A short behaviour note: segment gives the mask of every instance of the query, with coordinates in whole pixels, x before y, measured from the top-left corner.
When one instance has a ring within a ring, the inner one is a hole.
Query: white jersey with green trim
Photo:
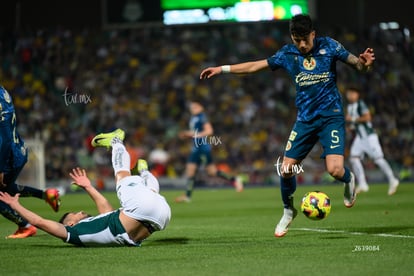
[[[101,245],[110,246],[123,246],[127,245],[134,246],[139,246],[140,242],[136,243],[130,239],[119,219],[120,209],[114,211],[87,218],[82,220],[74,226],[65,226],[68,232],[66,242],[69,243],[81,246],[97,246]]]
[[[353,119],[351,120],[355,120],[370,111],[369,110],[368,107],[363,100],[358,100],[357,102],[350,104],[347,105],[347,114]],[[365,122],[359,123],[353,122],[352,124],[351,122],[351,127],[355,130],[357,135],[362,138],[364,138],[375,132],[371,122]]]

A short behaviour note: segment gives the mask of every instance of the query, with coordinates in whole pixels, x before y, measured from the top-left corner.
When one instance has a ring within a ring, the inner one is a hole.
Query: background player
[[[218,170],[212,159],[212,148],[206,137],[213,135],[214,131],[212,125],[208,120],[204,110],[204,106],[201,99],[192,99],[189,105],[191,116],[189,124],[190,130],[183,131],[179,133],[180,138],[185,139],[192,139],[192,149],[186,165],[186,169],[185,173],[187,181],[185,194],[176,198],[176,202],[190,202],[194,187],[196,174],[198,167],[205,165],[208,175],[213,176],[217,176],[231,182],[237,192],[241,192],[243,189],[243,183],[239,177],[230,176],[220,170]]]
[[[290,169],[298,166],[318,141],[322,144],[323,150],[322,158],[325,158],[326,169],[331,176],[344,183],[344,203],[346,207],[353,207],[355,200],[355,188],[354,177],[348,168],[344,167],[345,133],[345,123],[341,97],[336,84],[336,61],[341,61],[353,67],[357,70],[367,72],[375,58],[373,49],[368,48],[358,57],[350,53],[337,41],[328,37],[317,37],[311,19],[308,15],[300,14],[291,18],[290,25],[290,33],[293,44],[285,45],[272,56],[266,59],[241,63],[232,65],[227,65],[205,68],[200,75],[201,79],[209,78],[222,73],[244,74],[257,72],[269,68],[273,70],[284,68],[290,75],[296,87],[296,105],[298,109],[296,121],[288,139],[282,164],[283,169],[280,177],[282,198],[284,207],[284,213],[275,230],[275,237],[282,237],[287,233],[289,225],[297,214],[293,204],[293,195],[296,189],[296,179],[294,173]]]
[[[30,196],[45,200],[52,208],[56,212],[59,210],[60,202],[58,190],[53,188],[47,189],[45,191],[30,187],[16,184],[16,180],[27,161],[28,155],[25,145],[17,130],[17,125],[15,111],[12,99],[8,92],[4,88],[0,86],[0,190],[13,195],[19,192],[22,197],[26,197]],[[25,238],[36,234],[36,228],[20,216],[11,208],[6,204],[0,201],[0,212],[4,217],[17,224],[18,228],[16,232],[6,238]]]
[[[349,159],[358,184],[357,189],[357,193],[362,192],[367,192],[369,188],[366,178],[363,166],[361,161],[365,154],[369,156],[387,177],[389,185],[388,195],[393,195],[397,190],[400,181],[395,176],[389,164],[385,158],[379,140],[378,136],[373,127],[371,114],[365,102],[360,97],[360,92],[358,88],[354,87],[349,87],[346,91],[346,95],[348,102],[346,120],[349,125],[351,130],[355,131],[355,136],[352,142],[350,150],[350,157]]]
[[[74,212],[65,214],[59,222],[45,219],[25,208],[18,202],[19,194],[13,197],[6,193],[0,192],[0,200],[8,204],[32,224],[48,233],[69,243],[81,246],[111,245],[116,246],[139,246],[143,240],[150,236],[153,232],[165,229],[170,220],[171,214],[170,208],[164,197],[159,194],[159,184],[155,177],[149,172],[145,160],[138,160],[138,169],[141,175],[130,176],[130,157],[123,143],[124,132],[118,128],[115,132],[98,134],[92,141],[92,145],[96,147],[112,147],[112,163],[114,170],[117,194],[122,207],[114,211],[108,200],[93,187],[84,170],[78,168],[73,170],[70,176],[77,185],[85,189],[96,205],[100,215],[92,217],[84,212]]]

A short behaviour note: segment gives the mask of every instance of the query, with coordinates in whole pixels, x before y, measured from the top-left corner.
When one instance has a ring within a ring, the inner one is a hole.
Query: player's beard
[[[303,47],[299,48],[300,53],[304,55],[305,55],[310,52],[311,49],[306,47]]]

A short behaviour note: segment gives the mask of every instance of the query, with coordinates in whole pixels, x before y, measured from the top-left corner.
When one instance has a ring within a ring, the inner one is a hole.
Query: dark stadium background
[[[38,35],[53,42],[53,36],[58,37],[56,47],[46,48],[41,54],[49,57],[56,65],[42,71],[51,81],[45,84],[53,88],[47,92],[51,94],[55,93],[55,97],[43,96],[49,102],[47,107],[54,111],[54,118],[47,118],[48,112],[43,112],[45,116],[39,126],[32,123],[38,123],[31,112],[17,111],[22,134],[30,136],[34,134],[30,131],[40,128],[54,120],[58,121],[55,126],[50,126],[50,136],[46,141],[46,172],[48,185],[53,185],[62,179],[65,184],[68,170],[78,163],[74,152],[85,145],[84,136],[94,134],[85,132],[72,133],[63,127],[77,120],[66,120],[72,115],[74,119],[83,110],[76,110],[79,106],[57,110],[62,103],[62,95],[64,88],[60,90],[56,89],[57,80],[62,80],[59,75],[73,74],[80,83],[84,71],[69,72],[72,52],[77,46],[78,41],[72,38],[78,36],[86,41],[85,46],[89,56],[77,65],[82,69],[94,67],[99,60],[95,55],[100,45],[95,38],[102,28],[105,35],[107,30],[123,24],[120,10],[127,0],[41,1],[22,0],[18,1],[3,1],[0,20],[1,50],[0,63],[14,55],[22,59],[23,63],[15,63],[21,73],[33,68],[23,60],[29,56],[17,51],[15,43],[24,50],[25,43],[30,43],[30,37]],[[369,45],[367,39],[376,38],[375,43],[382,46],[376,50],[378,69],[375,77],[361,77],[358,81],[362,82],[365,88],[369,88],[368,102],[380,113],[374,124],[384,135],[380,135],[386,156],[397,170],[412,170],[413,164],[412,128],[414,121],[410,103],[413,103],[413,83],[408,76],[412,75],[414,67],[413,42],[407,41],[399,42],[401,32],[397,30],[396,36],[379,32],[373,33],[373,28],[381,22],[396,21],[402,26],[414,31],[414,21],[406,6],[408,2],[403,0],[385,1],[364,0],[331,1],[325,0],[309,1],[314,3],[312,12],[317,26],[317,30],[337,38],[352,52],[356,53]],[[136,31],[135,36],[123,31],[115,32],[115,39],[107,41],[105,47],[121,48],[137,39],[140,45],[142,34],[144,47],[154,47],[165,48],[164,53],[174,48],[174,51],[180,48],[181,44],[193,50],[203,49],[204,43],[194,39],[198,35],[209,38],[209,30],[226,30],[218,35],[227,40],[222,45],[218,38],[215,45],[222,52],[221,61],[226,62],[233,52],[226,48],[226,43],[237,47],[240,33],[237,25],[233,28],[215,28],[211,26],[185,26],[171,28],[167,31],[162,30],[161,13],[159,1],[139,0],[144,11],[143,15],[137,24],[130,27]],[[231,166],[238,162],[250,166],[267,167],[267,170],[257,171],[252,169],[250,179],[252,183],[275,183],[274,159],[282,153],[283,147],[278,139],[286,140],[288,128],[294,116],[279,117],[275,120],[275,111],[268,111],[259,118],[268,118],[270,122],[248,125],[246,129],[254,133],[279,127],[284,130],[274,131],[283,138],[276,137],[266,140],[266,146],[260,149],[260,135],[256,135],[258,147],[255,159],[245,155],[251,148],[233,147],[231,136],[223,136],[229,149],[242,148],[240,155],[230,156],[228,159]],[[285,41],[287,28],[285,22],[281,22],[279,28],[266,23],[256,27],[253,22],[243,30],[253,35],[249,37],[249,46],[252,50],[244,56],[240,54],[237,59],[258,58],[257,52],[265,50],[269,51],[260,55],[274,54],[273,41],[268,40],[267,48],[261,44],[260,38],[254,37],[257,31],[264,32],[263,36],[279,36],[275,44]],[[168,57],[159,61],[150,54],[152,48],[148,48],[138,60],[132,60],[135,67],[139,61],[144,68],[141,73],[149,83],[158,77],[157,73],[145,74],[151,70],[155,72],[166,65]],[[183,99],[177,94],[172,104],[162,106],[169,111],[162,114],[182,127],[186,126]],[[194,79],[201,68],[190,59],[179,56],[181,60],[177,75],[194,74],[188,77]],[[270,75],[263,75],[239,81],[248,93],[256,93],[261,80]],[[159,139],[165,130],[154,122],[149,132],[154,136],[143,140],[143,144],[155,146],[154,139]],[[313,171],[315,175],[315,182],[325,181],[321,172],[323,163],[316,157],[318,166],[313,168],[313,158],[306,164],[306,171]],[[186,156],[182,153],[172,161],[178,174],[183,172]],[[98,164],[98,175],[112,176],[110,164],[106,163],[104,167]],[[53,51],[64,48],[67,60],[56,60]],[[286,93],[281,96],[273,91],[279,99],[287,101],[284,108],[292,108],[292,101]],[[351,73],[340,75],[339,80],[341,84],[356,78]],[[225,130],[228,126],[221,124],[220,118],[213,118],[218,130]],[[387,76],[397,79],[397,83],[380,84]],[[180,149],[184,145],[175,142],[169,145],[173,149]],[[369,177],[382,180],[382,174],[377,172],[371,176],[368,171]],[[90,92],[84,87],[76,87],[82,95]],[[160,98],[154,97],[155,101],[170,100],[166,95]],[[190,35],[185,41],[180,41],[181,33]],[[22,97],[26,97],[25,92],[33,96],[33,91],[27,88]],[[224,88],[223,84],[229,78],[222,78],[219,87]],[[178,102],[182,110],[173,114]],[[125,67],[115,68],[125,74]],[[98,100],[98,95],[92,95],[95,104]],[[373,170],[376,166],[371,163],[367,166]],[[271,33],[278,28],[282,34]],[[224,37],[226,32],[231,34],[235,37]],[[228,103],[217,100],[216,105]],[[283,74],[278,74],[278,80],[283,79]],[[239,157],[246,158],[249,162],[243,162]],[[121,60],[127,50],[120,53]],[[41,64],[44,60],[31,60]],[[97,71],[98,79],[103,71]],[[24,105],[24,99],[16,105]],[[157,30],[149,31],[152,25]],[[142,50],[138,47],[137,51],[142,55]],[[104,90],[96,88],[94,93]],[[173,83],[169,78],[165,83]],[[148,111],[140,110],[144,115]],[[261,102],[268,102],[264,97]],[[227,108],[222,106],[221,112]]]

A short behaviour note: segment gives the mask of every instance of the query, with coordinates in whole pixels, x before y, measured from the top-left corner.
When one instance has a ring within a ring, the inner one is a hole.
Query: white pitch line
[[[368,235],[382,237],[401,238],[403,238],[414,239],[414,236],[406,235],[389,234],[383,233],[374,234],[361,232],[351,232],[343,230],[331,230],[327,229],[309,228],[290,228],[289,230],[307,231],[311,232],[328,233],[337,233],[353,235]]]

